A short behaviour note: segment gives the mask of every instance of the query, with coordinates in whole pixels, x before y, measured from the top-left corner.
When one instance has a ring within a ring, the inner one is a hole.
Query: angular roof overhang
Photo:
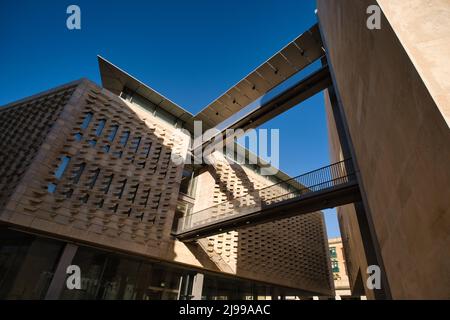
[[[322,41],[318,25],[316,24],[287,45],[231,88],[197,114],[193,119],[203,121],[203,125],[204,129],[215,127],[254,101],[267,93],[272,89],[325,55],[325,50]]]
[[[189,112],[155,90],[140,81],[99,55],[98,60],[102,83],[103,87],[117,95],[119,95],[126,88],[141,95],[152,103],[168,112],[185,123],[190,124],[192,123],[193,115]]]

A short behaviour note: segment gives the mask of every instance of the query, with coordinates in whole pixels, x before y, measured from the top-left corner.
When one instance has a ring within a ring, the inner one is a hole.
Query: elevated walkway
[[[173,235],[182,241],[189,241],[229,231],[286,218],[352,203],[361,199],[359,188],[350,158],[343,161],[324,167],[315,170],[261,189],[250,192],[242,196],[193,213],[179,219],[177,229]]]

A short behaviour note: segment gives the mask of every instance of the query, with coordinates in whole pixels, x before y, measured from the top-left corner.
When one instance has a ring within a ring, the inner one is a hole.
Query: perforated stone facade
[[[175,128],[141,108],[126,102],[117,96],[87,80],[82,80],[46,92],[0,109],[1,135],[0,221],[20,229],[61,239],[186,265],[198,269],[204,269],[323,294],[331,293],[330,274],[326,253],[325,227],[321,213],[315,213],[216,236],[189,244],[180,243],[170,234],[177,205],[183,166],[173,162],[170,155],[175,152],[182,154],[186,152],[185,135],[173,135]],[[198,177],[196,209],[225,200],[273,183],[255,173],[224,161]],[[208,178],[211,183],[200,183]]]
[[[322,213],[316,212],[260,225],[217,235],[202,241],[209,255],[220,255],[222,259],[232,271],[240,275],[254,277],[261,279],[299,286],[307,286],[310,290],[319,291],[323,288],[330,288],[330,273],[326,249],[327,242],[324,222]],[[201,199],[201,203],[197,201],[193,211],[197,211],[233,199],[248,193],[274,184],[274,182],[250,169],[225,159],[219,155],[215,154],[214,166],[209,167],[207,171],[201,174],[199,183],[202,187],[197,190],[196,198]],[[281,185],[279,188],[271,188],[258,194],[262,199],[269,199],[286,193]],[[256,199],[245,199],[249,205]],[[216,214],[223,214],[219,210]]]

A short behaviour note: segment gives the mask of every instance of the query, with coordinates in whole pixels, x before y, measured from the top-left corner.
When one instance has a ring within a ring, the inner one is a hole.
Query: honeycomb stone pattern
[[[171,126],[155,119],[150,113],[134,109],[119,98],[87,81],[79,85],[71,103],[66,104],[59,118],[56,110],[60,111],[62,103],[54,105],[44,110],[48,117],[56,121],[55,130],[50,132],[42,148],[42,153],[28,170],[29,176],[21,189],[14,194],[7,209],[36,220],[53,222],[59,225],[70,226],[70,232],[60,232],[67,236],[78,235],[78,230],[105,237],[129,241],[131,245],[136,244],[157,246],[162,241],[171,242],[170,230],[177,201],[178,191],[183,167],[170,161],[172,152],[184,152],[178,147],[183,145],[171,131],[175,129]],[[60,177],[56,175],[65,156],[71,159]],[[57,231],[49,224],[41,223],[40,227]],[[40,130],[40,127],[27,129],[32,132]],[[24,111],[24,117],[28,119],[28,112]],[[23,107],[18,105],[13,108],[19,110]],[[35,104],[34,100],[29,103]]]
[[[12,194],[26,170],[31,163],[51,128],[55,122],[63,108],[74,91],[74,86],[70,86],[49,93],[31,100],[17,103],[8,107],[0,108],[0,123],[1,125],[0,136],[0,211],[4,205],[6,201]]]
[[[127,102],[87,80],[82,80],[46,92],[9,105],[0,110],[1,130],[1,159],[0,220],[16,227],[33,232],[49,234],[58,238],[179,263],[290,287],[324,293],[330,293],[329,277],[323,221],[320,212],[202,239],[189,246],[179,242],[170,235],[177,204],[183,168],[172,161],[171,153],[185,154],[187,150],[186,136],[174,134],[175,128],[148,112]],[[219,159],[214,166],[209,166],[210,183],[198,183],[194,211],[244,194],[274,183],[246,168]],[[64,160],[68,165],[61,171]],[[263,198],[273,194],[261,194]]]
[[[291,286],[319,292],[332,287],[326,249],[327,245],[323,216],[321,212],[316,212],[243,229],[229,232],[210,237],[203,241],[203,245],[211,256],[218,254],[237,275],[256,278],[261,280],[280,283]],[[213,162],[214,168],[209,170],[214,178],[214,190],[209,205],[213,205],[230,200],[243,195],[251,191],[261,189],[275,183],[245,167],[230,162],[216,154]],[[281,187],[265,190],[258,195],[263,199],[269,199],[284,194],[285,190]],[[196,196],[207,196],[208,191],[200,189]],[[245,205],[251,205],[253,200],[249,199]],[[204,209],[197,206],[196,210]],[[219,215],[224,213],[215,212]]]

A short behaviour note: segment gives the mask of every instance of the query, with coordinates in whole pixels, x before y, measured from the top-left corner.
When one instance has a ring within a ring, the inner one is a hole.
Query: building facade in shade
[[[334,284],[336,296],[344,297],[348,297],[352,295],[351,293],[349,281],[347,273],[347,267],[345,259],[344,248],[342,243],[342,239],[339,237],[337,238],[330,238],[328,241],[330,253],[331,268],[333,275]]]
[[[245,299],[334,295],[333,279],[323,215],[315,210],[337,206],[347,274],[352,296],[401,299],[450,298],[450,256],[446,253],[450,244],[450,195],[449,64],[444,63],[450,51],[448,38],[450,4],[445,0],[428,1],[374,0],[345,1],[317,0],[319,24],[303,33],[195,116],[102,58],[99,62],[103,88],[87,80],[81,80],[11,104],[0,109],[0,298],[93,299]],[[172,154],[186,154],[188,134],[177,132],[180,127],[192,133],[194,120],[202,120],[206,129],[222,125],[226,127],[254,128],[293,107],[324,89],[332,165],[312,172],[333,172],[309,185],[283,195],[277,183],[289,179],[282,171],[268,178],[260,174],[261,166],[238,165],[228,154],[215,153],[209,165],[181,165],[173,161]],[[225,218],[225,212],[239,212],[233,202],[241,202],[267,186],[270,194],[259,197],[260,203],[280,197],[284,202],[273,202],[271,211],[262,207],[241,219]],[[209,225],[191,228],[185,239],[181,237],[176,224],[180,217],[191,217],[190,212],[213,212]],[[269,95],[288,79],[316,61],[322,62],[318,69],[271,99]],[[72,263],[81,267],[83,290],[69,290],[65,287],[66,267]],[[382,287],[371,290],[365,286],[370,265],[379,265]],[[381,29],[367,28],[367,9],[373,4],[381,9]],[[244,115],[243,109],[261,96],[260,106]],[[222,232],[236,226],[236,222],[247,227],[236,231]],[[343,165],[345,170],[332,171],[336,164]]]
[[[185,154],[187,150],[186,135],[173,133],[179,128],[190,128],[193,116],[169,100],[104,60],[99,58],[105,89],[87,80],[80,80],[0,108],[1,137],[0,142],[0,229],[0,297],[10,299],[231,299],[276,298],[290,296],[333,295],[333,286],[327,255],[327,244],[323,213],[317,212],[221,234],[187,243],[180,242],[171,235],[178,218],[193,210],[199,210],[287,178],[283,172],[271,177],[259,175],[257,166],[242,166],[219,155],[213,165],[193,167],[172,162],[171,153]],[[81,271],[82,290],[68,290],[65,284],[67,265],[78,265]]]
[[[332,157],[333,161],[347,157],[339,138],[339,129],[336,125],[336,115],[340,114],[345,120],[345,130],[351,139],[350,153],[357,163],[366,211],[372,221],[371,232],[374,236],[380,260],[389,285],[390,296],[395,299],[450,299],[450,255],[448,255],[450,222],[450,136],[449,123],[450,113],[449,84],[450,64],[446,63],[449,52],[450,4],[444,0],[430,1],[372,0],[348,1],[318,0],[318,17],[336,92],[340,101],[341,111],[337,113],[328,90],[325,96]],[[362,236],[370,230],[360,230],[357,213],[353,204],[338,208],[338,216],[346,257],[349,280],[354,295],[367,295],[369,299],[372,293],[365,288],[367,261]],[[377,5],[381,10],[381,29],[367,29],[367,7]]]

